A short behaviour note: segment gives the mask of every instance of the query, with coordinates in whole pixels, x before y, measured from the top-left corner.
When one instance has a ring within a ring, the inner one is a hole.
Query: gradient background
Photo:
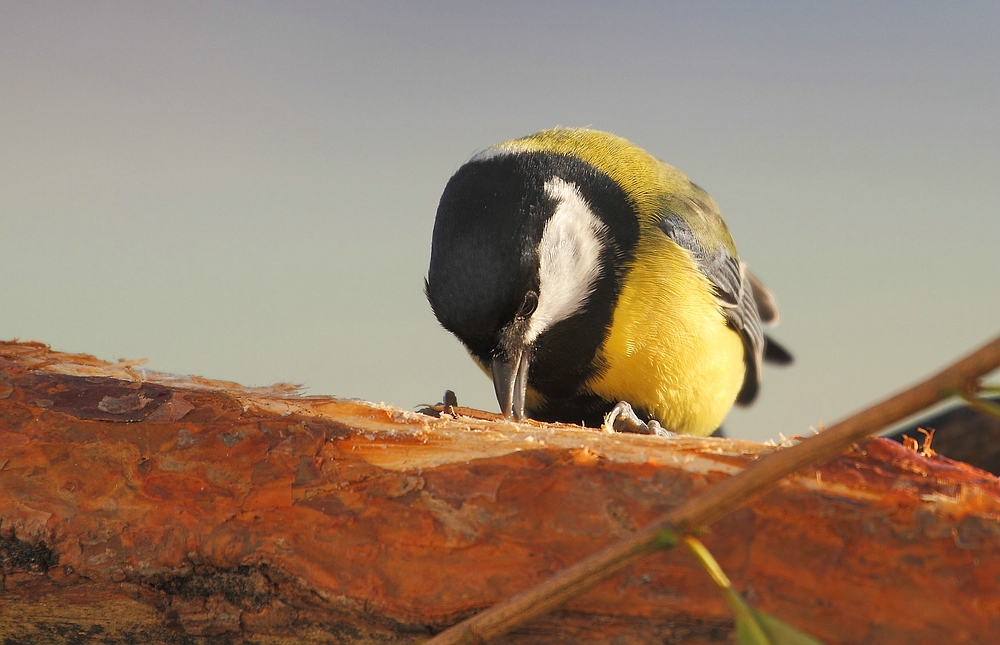
[[[716,197],[745,259],[778,296],[784,320],[773,334],[798,357],[794,368],[767,370],[759,402],[726,420],[730,435],[761,439],[807,432],[922,376],[1000,332],[1000,3],[512,3],[60,3],[7,1],[0,11],[0,338],[33,339],[107,359],[148,357],[148,368],[259,384],[301,382],[312,393],[365,398],[411,408],[454,388],[461,403],[496,410],[490,383],[434,319],[422,293],[436,202],[450,174],[479,148],[556,125],[587,125],[624,135],[685,172]]]

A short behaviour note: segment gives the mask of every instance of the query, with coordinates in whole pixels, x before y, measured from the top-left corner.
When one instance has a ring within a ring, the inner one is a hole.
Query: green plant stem
[[[980,399],[962,392],[961,396],[969,405],[971,407],[987,415],[1000,419],[1000,405],[989,400]]]
[[[428,641],[425,645],[455,645],[484,642],[553,609],[662,547],[662,531],[667,530],[682,534],[715,521],[785,477],[807,466],[817,466],[839,455],[855,442],[940,401],[952,389],[966,391],[977,383],[979,378],[1000,366],[1000,336],[924,381],[847,418],[791,447],[774,452],[751,464],[741,472],[708,488],[634,534],[561,571],[532,589],[524,591],[449,628]]]

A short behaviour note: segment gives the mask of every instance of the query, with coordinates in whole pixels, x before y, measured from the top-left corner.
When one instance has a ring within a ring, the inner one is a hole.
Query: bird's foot
[[[647,423],[642,421],[635,413],[631,405],[624,401],[620,401],[605,417],[602,428],[608,432],[644,434],[668,437],[676,436],[676,434],[665,429],[654,418]]]

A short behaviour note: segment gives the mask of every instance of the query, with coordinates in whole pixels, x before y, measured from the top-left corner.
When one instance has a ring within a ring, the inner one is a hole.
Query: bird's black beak
[[[491,372],[495,391],[502,414],[508,419],[521,422],[525,417],[525,401],[528,378],[530,351],[519,347],[509,358],[496,358],[492,361]]]

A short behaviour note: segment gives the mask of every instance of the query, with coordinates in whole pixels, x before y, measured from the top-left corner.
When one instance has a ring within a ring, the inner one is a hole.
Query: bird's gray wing
[[[777,304],[769,289],[767,289],[756,275],[749,271],[746,272],[752,287],[754,298],[762,323],[769,324],[777,324],[779,316]]]
[[[709,198],[704,200],[686,195],[672,194],[664,199],[658,226],[670,239],[691,253],[699,268],[712,284],[728,325],[740,334],[744,344],[745,378],[736,402],[746,406],[754,400],[758,392],[766,342],[761,326],[761,316],[754,295],[751,277],[744,263],[730,251],[733,246],[727,230],[722,240],[718,235],[698,234],[708,228],[703,222],[710,222],[713,228],[724,225],[716,208]]]

